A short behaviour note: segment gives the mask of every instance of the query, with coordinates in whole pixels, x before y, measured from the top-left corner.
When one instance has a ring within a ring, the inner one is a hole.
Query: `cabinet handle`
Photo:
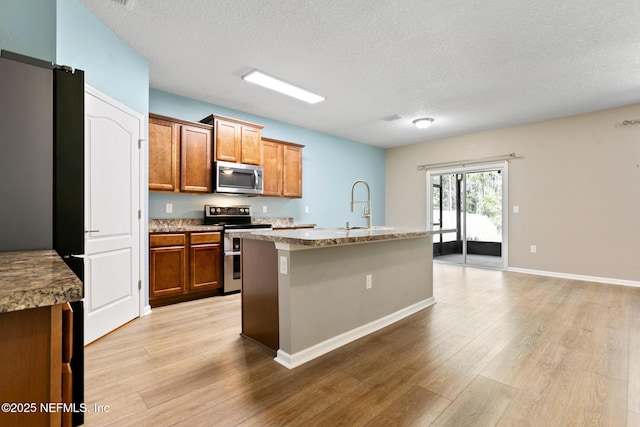
[[[85,230],[84,233],[89,233],[100,232],[100,230]]]

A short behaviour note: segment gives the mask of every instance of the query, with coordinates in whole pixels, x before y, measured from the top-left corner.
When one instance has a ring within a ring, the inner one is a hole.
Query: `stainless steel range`
[[[270,229],[273,227],[269,224],[256,224],[252,223],[251,212],[251,206],[247,205],[237,206],[227,206],[205,205],[204,212],[204,224],[209,225],[224,225],[224,231],[223,235],[224,245],[224,269],[223,288],[222,292],[226,294],[240,292],[242,285],[242,273],[241,268],[242,264],[241,239],[237,238],[232,238],[229,233],[231,231],[249,231],[257,229]]]

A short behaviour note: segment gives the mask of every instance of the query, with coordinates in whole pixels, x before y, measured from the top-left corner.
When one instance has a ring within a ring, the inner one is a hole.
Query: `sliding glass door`
[[[436,172],[428,172],[431,193],[430,198],[429,215],[433,230],[456,230],[434,236],[433,257],[438,261],[501,269],[505,266],[503,254],[506,230],[503,212],[506,205],[503,195],[506,182],[505,175],[505,167],[492,165],[487,167]]]

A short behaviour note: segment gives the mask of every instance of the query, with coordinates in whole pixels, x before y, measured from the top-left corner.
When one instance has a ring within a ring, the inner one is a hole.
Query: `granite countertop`
[[[203,219],[181,219],[149,219],[149,233],[162,232],[166,233],[175,232],[222,231],[224,226],[214,225],[204,225]],[[259,224],[271,224],[274,229],[287,229],[310,228],[314,228],[316,224],[308,224],[294,223],[292,218],[253,218],[252,223]]]
[[[217,225],[204,225],[204,219],[149,219],[149,232],[191,232],[208,231],[213,232],[218,231],[222,231],[224,227]]]
[[[310,228],[315,228],[316,224],[304,223],[294,223],[293,218],[287,217],[282,218],[260,217],[254,217],[252,220],[253,223],[262,224],[271,224],[274,229],[287,229]]]
[[[247,239],[269,241],[286,244],[319,247],[371,242],[398,239],[403,239],[424,237],[448,231],[434,231],[403,227],[374,227],[371,229],[351,229],[349,230],[334,228],[295,229],[289,230],[257,231],[233,233],[231,234]]]
[[[274,230],[285,230],[300,229],[304,229],[315,228],[317,224],[307,223],[294,223],[290,224],[281,224],[273,225]]]
[[[48,306],[83,299],[83,284],[52,249],[32,251],[0,252],[0,312],[6,312]]]

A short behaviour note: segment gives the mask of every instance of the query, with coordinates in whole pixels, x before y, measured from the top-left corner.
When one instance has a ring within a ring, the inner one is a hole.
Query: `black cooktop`
[[[205,205],[204,210],[204,225],[222,225],[226,229],[232,230],[235,229],[272,228],[271,224],[256,224],[252,223],[251,212],[251,206],[247,205],[237,206],[227,206]]]

